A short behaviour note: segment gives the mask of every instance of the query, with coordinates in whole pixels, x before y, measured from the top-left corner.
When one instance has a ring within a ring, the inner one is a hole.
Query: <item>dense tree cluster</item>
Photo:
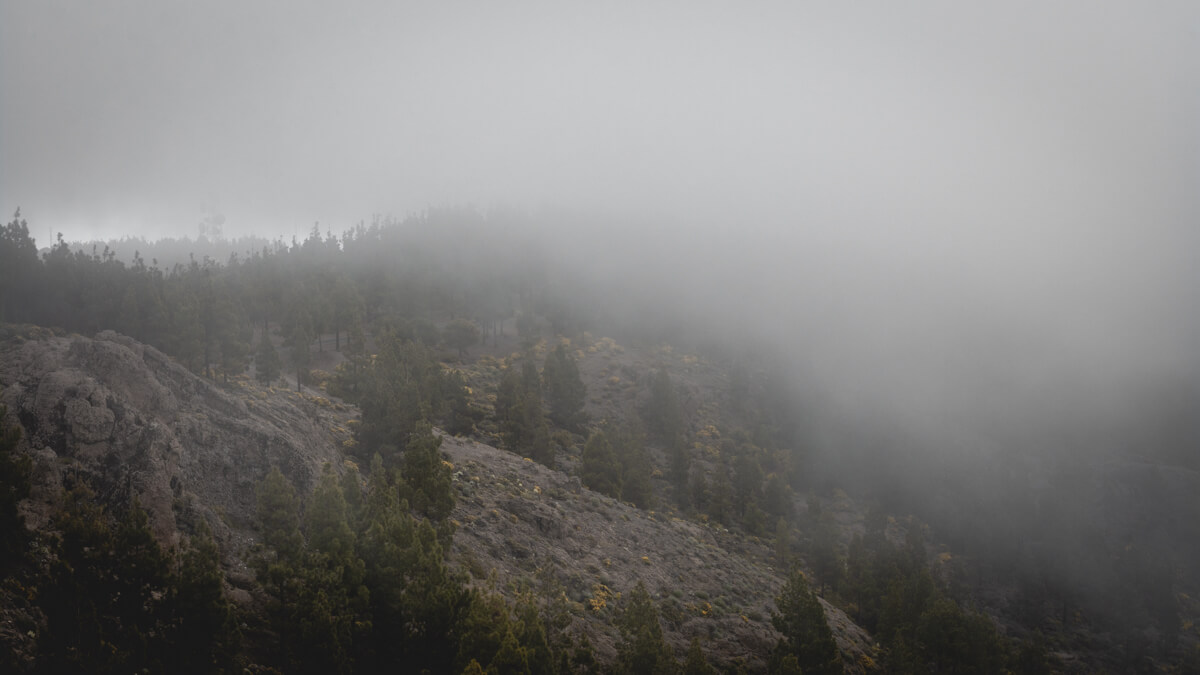
[[[856,535],[850,545],[845,565],[845,579],[839,591],[850,603],[855,620],[879,639],[886,650],[886,661],[892,670],[905,673],[958,672],[1003,673],[1019,655],[998,633],[991,620],[980,613],[963,609],[931,575],[920,524],[910,523],[905,544],[901,547],[893,546],[884,535],[886,520],[876,510],[867,519],[865,536]]]
[[[771,449],[758,446],[752,435],[741,429],[737,429],[720,439],[714,449],[718,450],[714,470],[709,473],[691,472],[687,490],[692,507],[712,520],[727,526],[738,525],[754,536],[766,536],[780,519],[791,522],[794,512],[792,487],[787,477],[792,474],[792,458],[787,450],[777,448]]]
[[[259,487],[258,511],[265,543],[257,564],[272,602],[269,619],[276,664],[288,672],[380,672],[385,671],[523,673],[546,675],[601,671],[586,638],[574,638],[528,593],[510,603],[499,595],[474,589],[443,560],[449,531],[439,526],[447,514],[425,512],[412,508],[409,499],[422,491],[411,486],[417,467],[389,471],[377,457],[365,486],[354,472],[349,480],[339,480],[328,466],[313,494],[303,504],[290,483],[275,469]],[[616,673],[674,673],[680,667],[663,637],[658,614],[641,583],[631,592],[620,616],[621,641]],[[702,653],[688,655],[693,668],[707,666]]]
[[[636,431],[624,426],[609,425],[592,433],[585,445],[581,459],[580,478],[585,485],[594,490],[633,504],[640,508],[648,508],[655,502],[651,480],[652,466],[644,440]]]
[[[134,500],[123,512],[108,513],[84,482],[77,482],[66,494],[51,523],[51,532],[46,541],[49,562],[36,581],[36,605],[45,618],[46,628],[40,633],[37,671],[50,673],[69,672],[121,673],[145,671],[156,672],[211,673],[231,668],[241,640],[232,608],[223,591],[223,578],[215,545],[206,526],[200,526],[179,558],[161,549],[149,529],[147,515]]]
[[[532,261],[524,243],[515,246],[471,212],[446,211],[398,222],[382,221],[356,226],[339,237],[314,227],[308,238],[290,243],[246,240],[224,260],[173,255],[147,262],[138,251],[120,260],[114,248],[76,249],[61,239],[40,253],[21,214],[0,229],[0,321],[33,323],[85,334],[112,328],[165,351],[195,372],[211,376],[244,372],[251,356],[268,357],[268,342],[276,334],[291,346],[291,368],[303,375],[307,369],[304,347],[326,350],[325,336],[332,336],[332,349],[364,355],[367,334],[390,328],[396,335],[432,347],[442,344],[463,354],[482,338],[481,324],[499,332],[501,319],[514,316],[518,305],[535,306],[542,288],[540,266]],[[475,244],[452,258],[443,254],[453,239],[469,231]],[[441,330],[429,319],[447,314],[453,318]],[[155,252],[162,246],[140,241],[144,249]],[[125,256],[134,244],[126,240],[119,245]],[[265,381],[276,380],[271,363]]]
[[[776,601],[778,612],[772,616],[772,623],[782,636],[772,655],[770,663],[771,671],[777,673],[805,673],[815,675],[835,675],[843,672],[842,661],[821,604],[809,588],[804,575],[798,568],[793,570]]]
[[[439,422],[451,433],[468,433],[479,415],[470,405],[465,392],[466,384],[460,374],[443,368],[429,348],[416,341],[388,333],[378,339],[378,353],[372,358],[358,363],[351,361],[341,366],[330,384],[330,392],[358,405],[362,412],[361,425],[357,435],[360,448],[359,456],[367,458],[378,451],[390,465],[421,423]]]

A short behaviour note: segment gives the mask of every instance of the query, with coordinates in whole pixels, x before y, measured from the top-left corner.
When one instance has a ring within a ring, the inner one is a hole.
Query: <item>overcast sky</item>
[[[1151,228],[1195,214],[1200,108],[1200,16],[1195,3],[997,3],[985,10],[972,3],[597,3],[449,2],[310,3],[6,2],[0,16],[3,208],[24,207],[32,222],[80,237],[136,231],[193,234],[201,213],[217,209],[235,231],[329,222],[339,228],[375,213],[406,214],[436,204],[652,208],[690,218],[698,213],[810,221],[935,222],[953,228],[1094,226],[1109,219],[1134,219]]]
[[[292,2],[1,2],[0,10],[0,206],[9,214],[19,205],[42,246],[52,230],[76,239],[127,234],[192,236],[205,213],[222,213],[227,234],[303,235],[316,220],[336,231],[378,213],[402,216],[436,205],[512,206],[536,212],[589,214],[592,223],[624,221],[689,236],[706,265],[728,253],[724,274],[752,276],[746,292],[774,287],[765,303],[792,302],[806,330],[825,325],[831,344],[857,334],[861,347],[824,360],[840,369],[875,368],[872,355],[887,352],[888,368],[917,370],[954,356],[978,334],[994,339],[995,324],[1034,327],[1041,345],[1018,363],[1033,379],[1047,359],[1128,365],[1195,363],[1200,271],[1200,2],[1174,2],[874,2],[548,2],[314,3]],[[1002,337],[1018,352],[1029,335],[1015,328]]]

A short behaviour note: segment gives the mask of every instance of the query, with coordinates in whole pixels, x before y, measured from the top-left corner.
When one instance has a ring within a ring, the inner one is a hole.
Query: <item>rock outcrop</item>
[[[29,526],[44,527],[65,484],[74,476],[84,477],[105,502],[120,505],[135,497],[150,514],[152,527],[162,543],[172,545],[202,517],[213,529],[227,554],[237,558],[251,541],[254,522],[255,486],[274,464],[305,494],[326,462],[341,462],[336,446],[345,436],[342,417],[313,397],[235,384],[224,389],[196,376],[155,349],[107,330],[94,337],[51,337],[35,329],[32,339],[17,335],[0,344],[0,400],[8,409],[7,423],[23,428],[22,449],[34,459],[33,492],[26,505]]]

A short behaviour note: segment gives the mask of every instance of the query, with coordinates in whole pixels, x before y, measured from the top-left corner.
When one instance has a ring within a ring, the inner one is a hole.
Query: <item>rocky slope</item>
[[[325,462],[341,462],[337,447],[346,435],[340,416],[325,399],[231,383],[225,390],[193,374],[157,350],[107,330],[90,339],[83,336],[55,337],[37,328],[0,343],[0,402],[8,407],[8,423],[17,422],[23,431],[22,449],[34,458],[33,491],[25,506],[29,526],[43,527],[69,476],[83,476],[105,501],[120,504],[135,495],[150,514],[152,527],[162,543],[173,544],[202,517],[214,529],[229,562],[237,564],[253,538],[254,486],[276,465],[304,492],[314,481]]]
[[[494,574],[501,591],[525,588],[560,591],[574,631],[586,632],[603,660],[615,656],[616,630],[609,624],[615,603],[640,580],[659,604],[666,637],[681,657],[692,637],[699,637],[709,658],[718,666],[742,661],[752,673],[766,669],[764,659],[778,637],[770,625],[773,601],[783,583],[785,571],[773,568],[768,546],[716,526],[708,526],[653,511],[643,511],[581,487],[577,479],[501,450],[464,439],[444,437],[442,448],[455,466],[455,480],[460,494],[454,518],[461,524],[454,538],[454,558],[482,582]],[[870,637],[838,609],[825,602],[826,614],[849,672],[861,672],[872,651]]]
[[[244,564],[254,542],[255,485],[276,465],[307,495],[326,461],[340,467],[354,409],[313,394],[259,387],[239,379],[219,386],[194,375],[156,350],[117,334],[55,336],[39,328],[10,329],[0,345],[0,402],[8,407],[7,422],[22,428],[21,450],[34,458],[33,495],[23,506],[30,527],[43,528],[64,487],[75,475],[85,478],[104,501],[118,506],[136,497],[149,513],[159,541],[173,546],[203,518],[218,535],[235,598],[252,606],[255,586]],[[621,597],[641,580],[659,604],[666,636],[681,657],[692,637],[699,637],[710,660],[723,666],[742,662],[752,673],[765,670],[764,658],[777,638],[770,624],[773,600],[784,580],[768,545],[716,526],[685,520],[665,512],[643,511],[583,488],[576,478],[480,442],[445,436],[442,448],[455,467],[457,532],[450,558],[473,576],[475,584],[510,595],[534,589],[558,598],[572,633],[588,635],[602,660],[614,657],[617,634],[612,622]],[[836,607],[826,604],[827,614],[850,672],[861,672],[872,651],[870,638]]]

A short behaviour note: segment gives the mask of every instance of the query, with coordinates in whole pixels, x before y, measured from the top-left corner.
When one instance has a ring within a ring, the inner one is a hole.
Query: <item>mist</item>
[[[313,225],[335,233],[378,214],[405,215],[447,205],[521,212],[526,234],[621,296],[652,298],[718,332],[728,330],[789,354],[796,374],[853,418],[892,419],[936,447],[977,446],[984,431],[1111,419],[1156,382],[1196,377],[1200,296],[1200,56],[1194,34],[1200,13],[1193,3],[964,6],[953,3],[832,7],[771,3],[741,9],[725,3],[625,5],[366,3],[346,12],[294,2],[163,7],[147,1],[97,6],[7,3],[0,11],[0,205],[27,218],[40,246],[61,231],[68,240],[195,235],[198,223],[217,214],[226,236],[303,237]]]

